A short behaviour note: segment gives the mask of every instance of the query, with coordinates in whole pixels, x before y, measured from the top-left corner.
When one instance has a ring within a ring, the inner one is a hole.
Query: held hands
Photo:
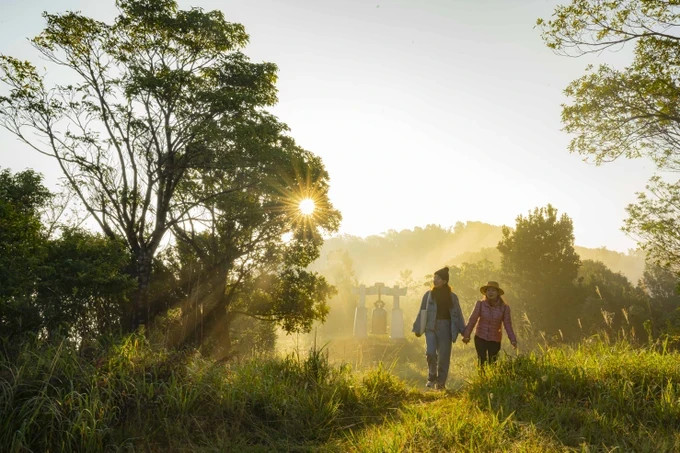
[[[470,338],[468,337],[463,337],[462,340],[464,344],[468,344],[470,342]],[[516,341],[511,343],[513,348],[516,350],[517,350],[518,345]]]

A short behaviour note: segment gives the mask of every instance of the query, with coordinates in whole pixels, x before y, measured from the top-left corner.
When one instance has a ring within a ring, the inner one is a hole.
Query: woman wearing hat
[[[485,297],[476,303],[463,334],[463,342],[468,344],[473,327],[477,324],[474,341],[479,360],[480,366],[484,366],[487,363],[494,363],[500,350],[502,334],[500,325],[503,324],[513,347],[517,348],[517,341],[512,326],[510,308],[501,297],[504,293],[497,282],[491,280],[479,290]]]
[[[433,288],[425,293],[422,299],[420,311],[413,326],[413,332],[419,337],[423,332],[423,324],[426,342],[426,355],[428,367],[428,380],[426,386],[429,388],[444,389],[449,369],[452,343],[456,341],[458,335],[463,333],[465,327],[464,320],[457,295],[453,293],[449,283],[449,270],[447,266],[434,273],[433,282]],[[425,319],[421,325],[423,314],[425,314]]]

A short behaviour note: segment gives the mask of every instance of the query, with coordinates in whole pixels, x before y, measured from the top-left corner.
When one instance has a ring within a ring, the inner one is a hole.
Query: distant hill
[[[477,252],[484,248],[495,247],[501,236],[500,227],[480,222],[468,222],[464,224],[459,222],[453,228],[444,228],[438,225],[429,225],[423,228],[417,227],[400,231],[391,230],[383,234],[370,236],[364,238],[347,235],[334,237],[326,241],[321,251],[320,264],[325,261],[329,253],[338,250],[345,250],[352,260],[357,279],[365,282],[382,281],[388,284],[394,283],[399,277],[399,272],[406,269],[412,270],[414,278],[418,279],[451,262],[452,258],[465,253]]]
[[[639,250],[630,252],[627,254],[609,250],[604,247],[594,249],[577,246],[574,247],[582,260],[589,259],[595,261],[599,261],[603,263],[613,271],[621,273],[625,276],[635,285],[642,276],[645,265],[645,259],[644,252]]]
[[[488,259],[498,265],[501,257],[495,247],[502,236],[501,227],[480,222],[470,221],[465,223],[459,222],[453,227],[447,228],[437,225],[431,225],[398,231],[392,230],[382,234],[365,237],[346,235],[336,236],[325,241],[319,260],[312,266],[317,270],[323,270],[330,254],[343,250],[351,260],[357,280],[366,283],[381,281],[389,285],[394,284],[399,278],[400,272],[407,269],[411,270],[414,277],[417,281],[444,265],[458,265],[464,262],[476,262],[483,259]],[[640,279],[644,268],[644,256],[640,251],[626,254],[602,248],[593,249],[576,246],[576,252],[583,258],[602,262],[613,271],[623,273],[634,285]]]

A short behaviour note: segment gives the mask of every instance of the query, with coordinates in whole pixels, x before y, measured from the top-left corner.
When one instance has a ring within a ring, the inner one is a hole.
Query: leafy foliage
[[[501,269],[504,275],[504,280],[508,281],[511,295],[517,298],[519,305],[539,328],[555,331],[559,328],[559,320],[564,319],[564,311],[568,309],[570,302],[569,293],[578,271],[580,260],[574,249],[573,225],[571,220],[565,213],[558,217],[558,212],[552,205],[537,208],[526,217],[521,215],[517,217],[514,231],[507,227],[503,227],[503,239],[497,244],[501,255]]]
[[[39,314],[33,297],[47,252],[47,240],[44,234],[40,220],[40,211],[50,198],[49,192],[42,184],[41,177],[33,171],[29,170],[12,175],[9,170],[5,169],[0,172],[0,329],[3,335],[11,336],[24,330],[35,330],[40,326]]]
[[[119,0],[120,14],[112,24],[102,23],[76,13],[46,14],[47,26],[33,41],[37,50],[50,62],[71,69],[76,83],[49,87],[33,65],[7,56],[0,57],[0,77],[10,91],[0,99],[0,118],[3,125],[25,142],[56,160],[65,179],[105,235],[113,240],[123,240],[134,260],[130,270],[139,285],[129,311],[127,327],[131,329],[153,317],[160,306],[150,301],[149,290],[153,259],[164,236],[173,228],[196,220],[197,214],[218,197],[259,188],[271,183],[263,175],[275,175],[282,158],[294,144],[285,134],[286,127],[263,109],[276,102],[276,66],[270,63],[251,63],[241,50],[249,38],[241,25],[227,22],[220,11],[179,10],[174,0]],[[242,200],[221,199],[223,204]]]
[[[641,0],[610,1],[588,0],[573,0],[569,5],[557,7],[550,21],[538,20],[546,45],[560,53],[577,56],[610,48],[618,49],[627,43],[634,43],[633,61],[626,67],[618,70],[605,64],[596,69],[589,66],[587,74],[572,82],[564,91],[572,102],[563,106],[562,117],[566,132],[574,134],[569,149],[601,164],[623,156],[628,158],[649,157],[660,170],[680,171],[680,149],[677,138],[680,131],[680,11],[676,2],[661,2]],[[678,182],[666,182],[656,175],[648,187],[649,194],[638,193],[638,202],[628,207],[629,217],[626,223],[626,231],[639,237],[652,259],[671,265],[679,275],[680,243],[677,236],[678,200]]]
[[[0,324],[3,336],[11,337],[28,333],[50,338],[64,334],[79,342],[119,330],[121,315],[136,285],[126,272],[130,265],[130,256],[120,242],[74,229],[67,229],[57,238],[48,238],[39,214],[51,198],[51,194],[42,184],[42,178],[30,170],[12,175],[7,169],[0,174],[0,247],[2,251],[0,267]]]
[[[572,314],[564,323],[562,330],[572,338],[576,338],[594,334],[604,328],[611,332],[622,329],[635,335],[631,340],[645,340],[643,322],[653,316],[648,309],[649,298],[640,287],[633,286],[626,277],[607,268],[603,263],[589,260],[583,260],[579,269],[575,292],[577,296]]]
[[[649,309],[652,315],[651,320],[655,324],[651,327],[655,330],[654,334],[658,335],[662,333],[667,333],[676,337],[680,336],[680,280],[676,273],[667,268],[654,263],[648,262],[641,283],[642,288],[650,295],[650,302]]]
[[[60,237],[49,242],[45,265],[36,296],[36,300],[46,321],[46,328],[50,334],[62,334],[68,337],[92,341],[101,336],[120,332],[122,320],[136,286],[136,282],[129,275],[130,257],[122,241],[116,241],[80,230],[66,228]]]
[[[680,278],[680,180],[673,183],[666,182],[655,176],[647,187],[649,193],[639,193],[637,204],[630,205],[627,209],[629,215],[624,228],[626,232],[639,238],[643,249],[647,252],[649,259],[662,266],[668,267]]]
[[[451,281],[455,284],[454,289],[467,313],[471,312],[474,307],[475,302],[483,297],[479,289],[490,280],[500,280],[499,275],[500,269],[488,260],[484,259],[474,263],[463,263],[459,266],[450,266]]]
[[[244,316],[274,323],[288,332],[310,331],[313,320],[324,320],[328,310],[326,300],[335,292],[322,276],[305,268],[318,257],[324,234],[337,230],[340,216],[328,200],[328,176],[319,158],[301,149],[289,140],[276,157],[276,170],[263,177],[266,183],[248,190],[222,194],[200,202],[200,209],[193,212],[190,220],[180,222],[173,230],[179,242],[170,258],[183,299],[179,301],[187,335],[181,341],[200,343],[198,328],[208,333],[227,355],[230,351],[233,326],[237,318]],[[196,178],[200,187],[229,185],[229,174],[209,171]],[[312,198],[316,207],[311,214],[300,213],[300,201]],[[197,317],[195,308],[200,305],[202,314]],[[195,196],[197,190],[191,189],[187,196]]]

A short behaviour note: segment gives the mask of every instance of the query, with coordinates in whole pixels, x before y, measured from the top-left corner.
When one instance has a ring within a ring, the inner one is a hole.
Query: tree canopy
[[[43,185],[40,176],[30,170],[13,175],[5,168],[0,174],[0,329],[4,335],[11,335],[25,328],[31,329],[39,324],[37,313],[32,299],[30,295],[35,292],[40,269],[46,253],[46,238],[42,230],[39,213],[49,198],[49,192]]]
[[[52,194],[43,185],[41,176],[30,170],[12,174],[5,169],[0,174],[0,329],[3,337],[9,338],[28,333],[46,338],[70,336],[80,341],[120,330],[121,315],[124,311],[136,283],[125,273],[130,264],[130,256],[121,242],[73,228],[65,228],[58,237],[50,238],[39,215],[53,199]]]
[[[566,131],[573,134],[569,149],[598,164],[614,160],[622,156],[628,158],[646,157],[652,160],[660,171],[680,171],[680,6],[675,2],[639,0],[610,1],[596,0],[574,0],[567,5],[558,6],[549,20],[538,19],[546,44],[560,54],[575,56],[611,49],[616,50],[629,43],[634,45],[631,64],[621,69],[604,64],[597,67],[589,67],[587,73],[570,84],[565,91],[571,102],[563,106],[562,118]],[[630,216],[625,230],[643,239],[651,258],[665,264],[671,264],[680,276],[680,244],[677,236],[678,184],[657,177],[650,182],[648,194],[641,194],[639,202],[627,208]]]
[[[550,328],[559,323],[559,316],[555,315],[561,309],[569,304],[567,297],[578,272],[580,260],[574,249],[573,222],[566,214],[558,215],[558,210],[549,204],[545,207],[536,208],[526,216],[521,215],[517,217],[514,231],[507,227],[503,227],[503,237],[498,244],[498,249],[501,254],[501,268],[504,280],[510,282],[512,294],[517,298],[520,305],[541,328]]]
[[[74,78],[72,84],[48,84],[48,80],[30,63],[9,56],[0,56],[0,78],[9,91],[0,98],[0,124],[38,151],[55,159],[68,186],[110,240],[122,239],[134,259],[130,270],[138,285],[132,309],[128,311],[128,329],[152,319],[161,305],[153,303],[149,297],[152,264],[162,240],[171,233],[194,244],[194,253],[198,253],[199,231],[216,238],[215,231],[227,229],[243,220],[232,213],[258,207],[291,215],[285,208],[302,195],[291,190],[316,185],[316,201],[326,208],[319,211],[313,229],[337,229],[339,215],[327,201],[328,176],[319,160],[299,148],[287,134],[287,127],[264,109],[276,102],[276,66],[271,63],[253,63],[241,51],[249,39],[242,25],[228,22],[220,11],[180,10],[174,0],[118,0],[119,15],[110,25],[73,12],[44,15],[47,25],[44,31],[32,40],[34,46],[48,62],[67,68]],[[265,195],[280,185],[281,178],[297,170],[293,176],[313,179],[300,181],[290,180],[285,184],[287,199],[281,193],[277,197]],[[223,252],[241,239],[219,231],[225,243],[218,248]],[[320,231],[297,243],[306,245],[313,255]],[[227,261],[249,259],[243,254],[228,254]],[[295,232],[291,222],[279,222]],[[257,241],[256,235],[242,240]]]

